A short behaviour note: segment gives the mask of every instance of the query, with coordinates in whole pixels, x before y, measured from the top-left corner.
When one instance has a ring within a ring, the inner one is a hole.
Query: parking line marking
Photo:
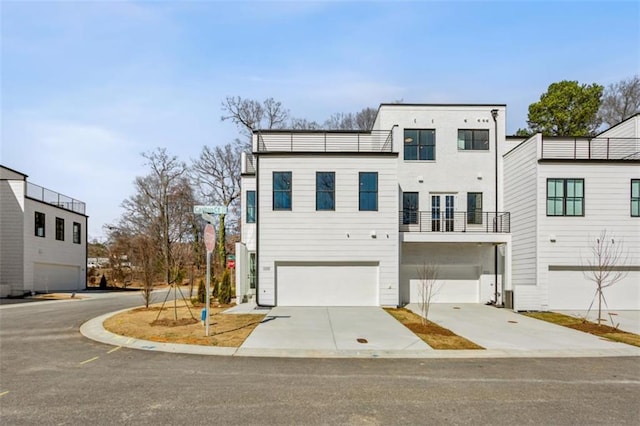
[[[107,354],[111,354],[111,353],[116,351],[122,348],[120,347],[122,346],[117,346],[119,347],[116,347],[108,351]]]
[[[80,362],[80,365],[82,365],[96,360],[100,358],[97,356],[95,357],[94,357],[90,359],[86,360],[82,362]]]
[[[9,391],[5,391],[0,393],[0,397],[1,397],[9,393]]]

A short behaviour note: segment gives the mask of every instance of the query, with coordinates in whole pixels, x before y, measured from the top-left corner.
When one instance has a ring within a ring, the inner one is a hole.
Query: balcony
[[[640,138],[543,138],[541,149],[541,159],[547,159],[591,160],[640,160]]]
[[[64,195],[29,182],[27,182],[26,196],[52,205],[84,215],[86,210],[86,205],[85,203]]]
[[[510,212],[467,212],[427,211],[400,211],[399,216],[400,232],[446,233],[510,233]]]
[[[393,134],[391,130],[379,131],[374,130],[366,132],[352,131],[319,131],[287,130],[268,130],[255,132],[254,152],[263,153],[280,153],[307,152],[326,153],[330,152],[361,153],[393,153]]]

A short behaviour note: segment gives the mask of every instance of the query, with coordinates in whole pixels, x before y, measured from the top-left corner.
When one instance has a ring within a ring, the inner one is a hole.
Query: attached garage
[[[378,292],[379,263],[356,262],[358,263],[341,262],[339,263],[284,263],[276,264],[276,305],[281,306],[379,306]]]
[[[548,310],[586,310],[593,301],[593,308],[597,307],[597,298],[594,302],[596,290],[596,285],[593,281],[587,280],[582,272],[579,267],[549,266],[548,285]],[[631,270],[624,279],[609,287],[604,289],[603,293],[609,309],[622,310],[640,310],[640,273]]]
[[[437,303],[480,303],[480,267],[472,265],[440,265],[438,268],[438,278],[435,282],[433,289],[433,296],[430,302]],[[419,303],[422,293],[421,289],[422,281],[418,276],[418,266],[403,265],[402,269],[405,275],[409,277],[410,303]]]
[[[66,291],[75,291],[80,290],[80,267],[71,265],[64,265],[40,263],[34,263],[34,291],[39,292]]]

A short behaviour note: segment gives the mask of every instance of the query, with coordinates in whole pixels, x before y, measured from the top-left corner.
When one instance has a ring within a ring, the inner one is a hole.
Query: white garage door
[[[586,310],[593,300],[596,289],[595,283],[586,279],[581,271],[557,270],[549,270],[549,293],[548,306],[550,310]],[[625,278],[612,286],[604,289],[603,293],[609,308],[619,310],[640,310],[640,273],[632,270]],[[597,298],[593,306],[597,308]]]
[[[478,303],[480,296],[479,266],[459,265],[461,266],[438,266],[438,279],[434,282],[431,302],[436,303]],[[417,272],[412,272],[413,277],[410,281],[410,303],[419,303],[422,294],[421,290],[422,280],[416,278]],[[412,268],[407,265],[407,269]],[[413,270],[417,268],[414,265]]]
[[[75,291],[80,290],[80,268],[76,266],[34,263],[34,290],[38,292],[69,291]]]
[[[378,265],[351,264],[316,264],[278,265],[276,271],[277,305],[282,306],[378,306]]]

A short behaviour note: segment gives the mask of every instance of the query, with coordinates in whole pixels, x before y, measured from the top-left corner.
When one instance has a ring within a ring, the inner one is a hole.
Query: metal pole
[[[206,290],[205,323],[205,336],[209,336],[209,328],[210,322],[209,318],[210,296],[210,268],[211,264],[210,259],[211,252],[207,251],[206,260]]]

